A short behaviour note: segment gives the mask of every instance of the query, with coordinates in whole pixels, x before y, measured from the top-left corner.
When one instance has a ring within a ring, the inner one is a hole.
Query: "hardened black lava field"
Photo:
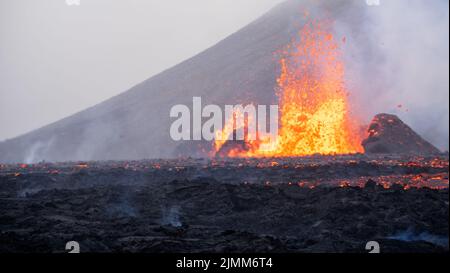
[[[150,253],[173,252],[195,253],[278,252],[367,252],[365,246],[368,241],[378,241],[382,252],[448,252],[449,195],[448,190],[448,155],[428,157],[348,155],[350,156],[315,156],[299,158],[227,159],[194,159],[94,162],[51,163],[0,165],[0,252],[65,252],[65,243],[74,240],[80,243],[81,252],[146,252]]]

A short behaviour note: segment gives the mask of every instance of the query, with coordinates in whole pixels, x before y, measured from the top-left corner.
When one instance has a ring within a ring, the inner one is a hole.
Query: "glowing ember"
[[[263,139],[248,142],[245,148],[230,150],[227,155],[231,157],[292,156],[302,156],[316,154],[347,154],[363,152],[361,141],[362,137],[357,128],[359,128],[349,120],[356,118],[350,116],[348,106],[347,92],[344,83],[344,67],[338,44],[329,30],[330,24],[322,22],[306,24],[300,32],[300,39],[288,47],[280,61],[281,67],[281,73],[278,78],[278,95],[280,110],[280,126],[277,140],[271,143]],[[215,133],[220,136],[228,136],[236,129],[233,120],[228,120],[222,131]],[[215,147],[216,153],[224,145],[225,141],[215,141]]]
[[[88,168],[89,167],[87,163],[79,163],[81,164],[77,164],[76,167],[78,168],[85,169],[83,168]]]

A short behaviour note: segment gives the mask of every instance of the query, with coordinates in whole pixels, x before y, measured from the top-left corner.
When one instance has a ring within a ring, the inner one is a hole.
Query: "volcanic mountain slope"
[[[190,59],[142,82],[125,92],[93,107],[29,133],[0,143],[0,162],[35,162],[43,160],[50,161],[160,158],[172,157],[180,143],[173,142],[169,135],[169,129],[172,121],[168,115],[172,106],[178,104],[192,105],[192,96],[201,96],[203,105],[213,103],[218,105],[244,103],[270,104],[276,101],[274,89],[279,65],[276,53],[289,43],[305,20],[304,10],[308,10],[310,17],[317,19],[324,14],[328,16],[337,17],[343,13],[357,14],[363,10],[364,1],[326,1],[318,3],[314,1],[290,0],[279,5],[249,25],[210,48]]]

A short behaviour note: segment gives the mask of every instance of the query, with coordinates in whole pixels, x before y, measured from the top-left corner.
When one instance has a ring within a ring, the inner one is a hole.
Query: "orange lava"
[[[325,22],[310,22],[301,29],[298,40],[287,47],[280,61],[281,72],[277,80],[277,93],[279,104],[279,132],[275,141],[267,141],[260,139],[256,141],[250,141],[247,149],[233,149],[228,152],[228,156],[232,157],[289,156],[303,156],[317,154],[349,154],[363,152],[361,144],[362,137],[355,117],[351,116],[349,109],[348,94],[344,82],[344,65],[339,47],[339,43],[331,33],[332,24]],[[224,130],[215,133],[220,136],[229,135],[235,128],[233,120],[228,120],[225,125]],[[215,148],[216,152],[220,150],[225,141],[215,141]]]

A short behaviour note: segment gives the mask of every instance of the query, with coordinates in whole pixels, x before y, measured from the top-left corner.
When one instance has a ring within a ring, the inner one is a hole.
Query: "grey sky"
[[[218,0],[81,0],[81,6],[67,6],[65,0],[0,0],[0,140],[17,136],[84,109],[126,90],[137,83],[202,51],[254,20],[282,0],[242,0],[238,1]]]

